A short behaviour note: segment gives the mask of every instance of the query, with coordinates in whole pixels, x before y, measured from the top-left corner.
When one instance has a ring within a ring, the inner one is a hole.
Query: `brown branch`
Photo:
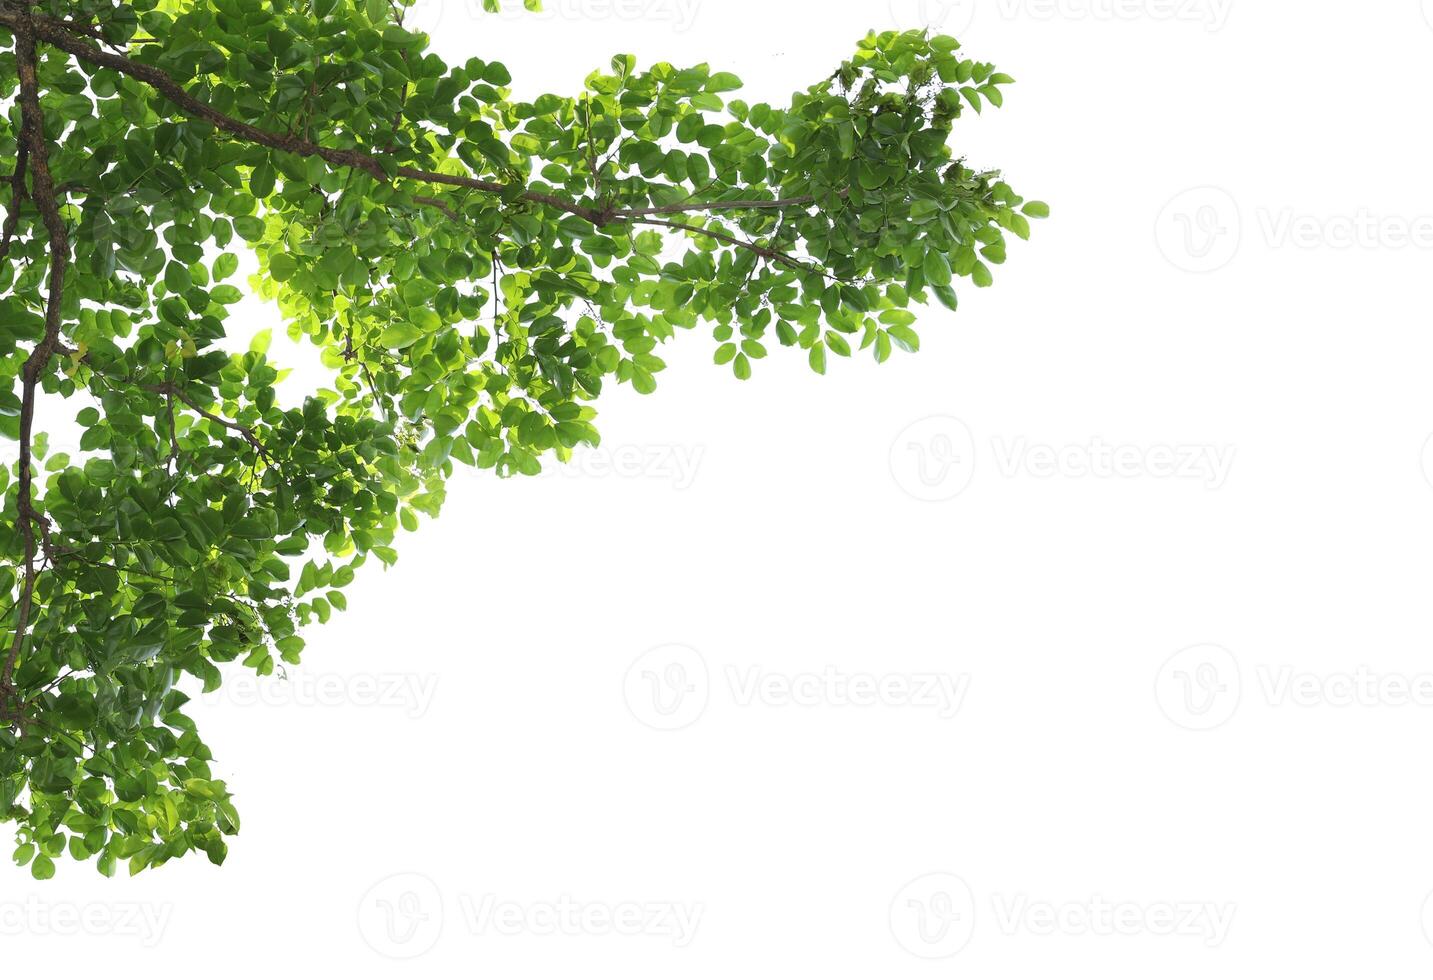
[[[31,197],[38,208],[49,236],[50,270],[44,334],[23,365],[16,519],[25,542],[25,576],[13,640],[0,673],[0,697],[14,696],[13,674],[28,630],[37,574],[35,566],[36,548],[35,524],[38,516],[33,507],[31,447],[36,393],[40,380],[60,342],[62,302],[69,251],[68,235],[57,204],[39,98],[35,36],[29,13],[5,15],[13,19],[22,127],[28,149],[28,164],[31,175]]]
[[[65,22],[38,15],[32,17],[6,10],[0,10],[0,25],[18,32],[21,23],[33,24],[33,35],[89,64],[110,69],[148,84],[186,114],[210,123],[219,129],[248,142],[301,156],[318,157],[333,165],[360,170],[386,182],[391,174],[379,158],[359,149],[344,149],[320,146],[305,138],[272,132],[230,117],[188,93],[179,82],[160,69],[133,60],[125,55],[104,51],[75,34]],[[464,187],[495,194],[508,194],[511,189],[504,184],[465,176],[438,173],[407,166],[392,167],[392,176],[424,182]],[[600,224],[601,212],[549,195],[528,191],[519,195],[519,199],[552,207]]]
[[[318,157],[333,165],[360,170],[384,182],[392,176],[421,182],[474,189],[488,194],[507,195],[515,189],[504,184],[463,175],[445,174],[404,165],[386,168],[380,157],[356,148],[346,149],[321,146],[306,138],[272,132],[228,116],[187,92],[181,84],[161,69],[136,61],[120,53],[106,52],[78,36],[76,26],[52,18],[36,15],[32,19],[36,36],[88,63],[110,69],[148,84],[186,114],[202,120],[245,141],[296,155]],[[617,221],[656,214],[777,209],[815,204],[814,194],[770,200],[747,200],[687,203],[644,208],[619,209],[589,207],[536,191],[525,191],[517,195],[518,200],[544,205],[587,220],[598,227]],[[13,29],[23,15],[0,9],[0,26]]]
[[[414,195],[411,199],[416,203],[431,206],[443,212],[447,217],[456,222],[461,223],[463,222],[462,216],[444,202],[438,199],[424,196]]]
[[[147,384],[138,385],[142,390],[176,398],[203,418],[238,434],[255,449],[262,458],[273,463],[273,458],[252,430],[246,426],[219,416],[203,408],[178,386],[171,383]]]
[[[670,228],[704,236],[754,252],[761,257],[766,258],[802,272],[819,272],[825,274],[822,270],[807,264],[781,251],[733,236],[724,232],[685,223],[665,220],[634,218],[632,223]]]

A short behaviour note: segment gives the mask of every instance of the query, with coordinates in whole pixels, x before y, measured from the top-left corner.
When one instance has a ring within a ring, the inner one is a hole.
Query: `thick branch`
[[[188,93],[179,82],[160,69],[136,61],[122,54],[104,51],[75,34],[73,26],[49,17],[33,17],[35,35],[91,65],[107,68],[149,84],[183,112],[247,142],[302,156],[316,156],[331,164],[363,171],[382,181],[394,176],[422,182],[465,188],[491,194],[508,194],[512,189],[500,183],[462,175],[445,174],[407,166],[385,167],[380,157],[358,149],[324,147],[302,137],[271,132],[228,116]],[[635,209],[595,209],[540,192],[524,191],[516,199],[548,206],[581,218],[599,227],[655,214],[775,209],[810,206],[816,200],[811,194],[772,200],[751,200],[687,203]],[[730,236],[726,242],[781,261],[779,254]],[[14,27],[21,15],[0,11],[0,26]],[[788,257],[785,264],[796,262]]]
[[[186,114],[210,123],[219,129],[248,142],[301,156],[316,156],[334,165],[360,170],[386,182],[390,175],[379,158],[361,150],[323,147],[305,138],[272,132],[230,117],[188,93],[179,82],[160,69],[136,61],[122,54],[104,51],[73,33],[73,28],[62,21],[37,15],[32,18],[34,35],[92,65],[107,68],[142,81],[151,86]],[[463,187],[495,194],[506,194],[510,189],[501,183],[464,176],[437,173],[401,165],[394,172],[395,176],[424,182]],[[548,195],[529,191],[520,195],[520,199],[550,206],[599,224],[600,212]],[[0,9],[0,25],[18,32],[20,24],[26,21],[26,15]]]
[[[69,256],[68,234],[58,209],[39,99],[35,39],[28,13],[13,16],[22,128],[28,151],[28,164],[31,174],[31,194],[49,234],[50,272],[44,335],[23,365],[19,445],[17,522],[25,543],[25,577],[20,597],[15,634],[0,674],[0,697],[9,698],[14,692],[13,675],[28,629],[36,578],[36,540],[34,526],[38,518],[33,506],[31,448],[36,390],[60,340],[63,291]]]

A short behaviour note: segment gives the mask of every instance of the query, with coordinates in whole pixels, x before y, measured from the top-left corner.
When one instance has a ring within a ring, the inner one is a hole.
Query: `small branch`
[[[240,435],[267,461],[273,463],[273,458],[250,427],[223,418],[205,409],[198,404],[178,386],[171,383],[154,385],[137,385],[144,391],[176,398],[202,417]]]
[[[751,251],[762,257],[779,263],[799,271],[825,273],[821,270],[805,263],[783,252],[716,230],[679,222],[654,219],[634,219],[631,223],[662,227],[684,231],[704,236]]]
[[[765,210],[814,205],[816,198],[812,195],[799,196],[772,200],[746,200],[726,202],[686,203],[656,207],[623,209],[613,212],[615,218],[633,218],[651,215],[689,213],[696,211],[715,212],[733,210]]]
[[[414,195],[411,199],[416,203],[433,207],[441,211],[449,218],[455,222],[463,223],[462,216],[444,202],[438,199],[424,196]]]
[[[85,62],[110,69],[148,84],[183,112],[245,141],[301,156],[318,157],[333,165],[360,170],[385,183],[391,176],[433,184],[461,187],[497,195],[508,195],[515,189],[505,184],[464,175],[445,174],[404,165],[386,168],[381,157],[357,148],[343,149],[321,146],[304,137],[271,132],[230,117],[188,93],[180,83],[157,67],[137,62],[123,54],[105,51],[88,42],[75,26],[53,18],[36,15],[31,19],[35,35]],[[535,191],[523,191],[517,195],[517,200],[544,205],[584,219],[599,227],[618,221],[658,214],[778,209],[812,205],[817,200],[813,194],[779,199],[692,203],[632,209],[594,208]],[[0,26],[12,28],[26,15],[0,8]]]
[[[464,187],[499,195],[510,193],[511,189],[504,184],[465,176],[438,173],[407,166],[386,168],[378,157],[358,149],[342,149],[320,146],[305,138],[272,132],[230,117],[188,93],[182,85],[162,70],[133,60],[125,55],[105,51],[88,42],[64,22],[49,17],[25,15],[0,8],[0,25],[17,31],[22,22],[33,29],[33,35],[90,64],[110,69],[148,84],[186,114],[210,123],[219,129],[248,142],[306,157],[318,157],[333,165],[361,170],[381,181],[388,181],[391,168],[393,176],[430,183]],[[596,223],[600,212],[550,195],[528,191],[519,195],[519,199],[553,207]]]
[[[28,118],[23,122],[19,133],[15,171],[9,178],[12,189],[12,197],[11,206],[4,223],[3,229],[0,233],[0,259],[4,259],[9,253],[18,225],[23,201],[27,195],[25,182],[28,165],[29,143]]]

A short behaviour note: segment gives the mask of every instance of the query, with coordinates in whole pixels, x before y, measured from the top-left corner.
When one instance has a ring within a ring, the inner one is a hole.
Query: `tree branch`
[[[8,256],[18,225],[22,204],[27,194],[26,183],[26,174],[28,166],[29,143],[28,120],[24,120],[18,135],[15,172],[8,178],[12,188],[11,205],[0,234],[0,261]]]
[[[739,238],[721,231],[680,222],[654,219],[638,218],[631,223],[669,228],[706,236],[716,240],[752,251],[760,256],[803,272],[815,272],[825,275],[823,270],[802,262],[794,257],[766,246]]]
[[[138,62],[122,54],[104,51],[75,34],[73,28],[62,21],[38,15],[32,16],[0,9],[0,25],[19,32],[21,23],[33,26],[33,35],[89,64],[110,69],[148,84],[186,114],[209,123],[221,130],[248,142],[301,156],[318,157],[333,165],[360,170],[386,182],[391,175],[379,158],[361,150],[323,147],[305,138],[272,132],[230,117],[190,94],[175,79],[156,67]],[[400,165],[392,171],[394,176],[430,183],[464,187],[494,194],[508,194],[511,189],[504,184],[465,176],[438,173]],[[549,195],[527,191],[519,199],[550,206],[600,225],[601,212]]]
[[[32,17],[36,36],[88,63],[110,69],[148,84],[181,110],[247,142],[302,156],[316,156],[333,165],[357,169],[385,182],[392,176],[428,183],[466,188],[503,196],[514,190],[506,184],[462,175],[446,174],[407,166],[385,167],[380,157],[356,148],[344,149],[321,146],[304,137],[275,133],[230,117],[188,93],[181,84],[161,69],[136,61],[120,53],[106,52],[77,35],[76,26],[46,16]],[[814,194],[769,200],[748,200],[686,203],[645,208],[593,208],[536,191],[525,191],[518,195],[519,200],[545,205],[586,220],[599,227],[615,222],[657,214],[775,209],[815,204]],[[22,15],[0,9],[0,26],[13,28]]]
[[[33,198],[49,235],[50,271],[44,334],[21,368],[22,391],[19,442],[17,521],[25,543],[25,574],[14,637],[0,673],[0,694],[7,700],[14,694],[13,675],[28,629],[37,574],[35,567],[36,543],[34,526],[38,517],[33,507],[31,448],[36,390],[60,340],[63,293],[69,254],[68,234],[57,205],[39,99],[35,38],[29,13],[12,15],[15,44],[23,134],[26,140]]]
[[[178,386],[171,383],[136,385],[142,390],[176,398],[202,417],[240,435],[268,462],[273,462],[273,458],[252,430],[246,426],[219,416],[203,408]]]

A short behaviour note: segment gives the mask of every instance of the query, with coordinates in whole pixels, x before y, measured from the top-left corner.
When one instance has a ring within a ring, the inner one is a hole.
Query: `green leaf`
[[[949,286],[953,280],[951,267],[945,255],[938,251],[931,250],[926,252],[923,269],[927,282],[934,286]]]
[[[809,356],[809,365],[813,371],[819,375],[824,375],[826,372],[826,350],[824,344],[819,343],[812,347]]]
[[[410,346],[424,336],[424,332],[412,323],[400,322],[389,325],[383,332],[380,343],[385,347],[397,349],[402,349]]]

